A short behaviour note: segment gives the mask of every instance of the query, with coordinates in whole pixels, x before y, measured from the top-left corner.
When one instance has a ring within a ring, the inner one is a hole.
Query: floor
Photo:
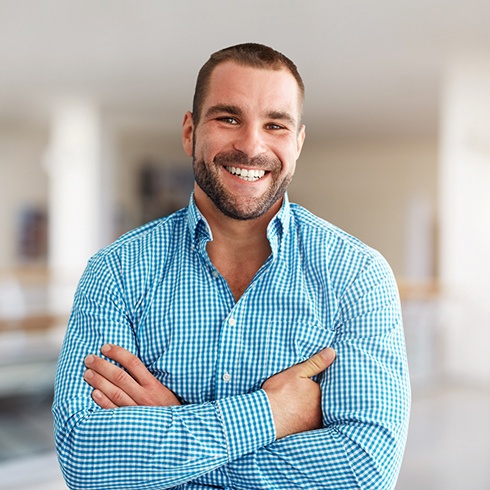
[[[53,431],[53,424],[50,410],[52,399],[51,394],[42,395],[38,393],[24,396],[17,396],[0,399],[0,489],[5,490],[55,490],[66,489],[59,468],[54,450]]]
[[[472,388],[438,388],[414,393],[411,423],[404,461],[396,490],[490,490],[490,391]],[[51,416],[49,411],[50,397],[32,397],[0,402],[0,487],[4,490],[57,490],[66,489],[61,476],[53,449]]]
[[[414,394],[410,430],[403,464],[396,490],[490,490],[490,389],[462,388],[444,389],[440,388],[424,394]]]

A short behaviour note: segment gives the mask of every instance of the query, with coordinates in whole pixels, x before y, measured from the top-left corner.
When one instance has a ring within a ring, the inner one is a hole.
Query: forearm
[[[400,466],[405,441],[404,430],[392,431],[381,425],[371,425],[353,421],[349,423],[334,425],[319,430],[306,432],[290,436],[268,445],[225,465],[222,469],[231,483],[232,487],[238,489],[256,489],[295,490],[304,489],[357,490],[362,489],[383,490],[392,489]],[[204,483],[213,483],[212,473],[196,481]],[[221,477],[221,472],[216,474],[216,483]]]
[[[355,430],[363,432],[383,448],[383,454],[375,454],[370,447],[363,447],[362,442],[343,432],[343,427],[331,427],[295,435],[282,439],[226,465],[225,470],[236,489],[258,489],[295,490],[304,489],[357,490],[362,489],[383,490],[392,489],[401,460],[403,442],[386,432],[383,427],[359,426]]]
[[[194,479],[261,447],[274,440],[273,423],[263,423],[270,418],[270,410],[265,393],[261,391],[252,394],[235,397],[217,402],[177,407],[128,407],[109,410],[93,408],[68,416],[69,406],[54,405],[57,448],[64,475],[70,488],[98,489],[134,489],[169,488]]]
[[[346,453],[343,438],[332,429],[321,429],[290,436],[272,443],[230,463],[222,468],[232,487],[238,489],[273,489],[277,490],[322,489],[360,489],[352,468],[350,459]],[[211,484],[220,482],[221,472],[214,472],[196,480],[196,483]],[[217,479],[212,479],[213,474]]]

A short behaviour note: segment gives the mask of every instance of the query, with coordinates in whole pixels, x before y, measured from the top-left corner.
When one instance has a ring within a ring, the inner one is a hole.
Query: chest
[[[216,267],[229,287],[235,301],[238,302],[252,281],[262,264],[254,265],[241,263],[243,264],[218,264]]]
[[[307,358],[332,343],[334,336],[332,316],[336,305],[331,304],[324,288],[311,283],[314,279],[309,277],[299,267],[273,262],[268,264],[256,275],[244,274],[244,282],[231,283],[242,290],[238,302],[230,294],[232,287],[223,275],[216,273],[216,269],[198,266],[188,269],[185,275],[175,271],[162,280],[144,306],[145,311],[136,327],[136,332],[141,348],[140,357],[153,374],[188,403],[198,403],[258,390],[267,378],[280,371]]]
[[[263,267],[271,253],[270,246],[268,245],[261,247],[251,247],[247,252],[237,253],[223,252],[223,250],[212,246],[214,242],[210,242],[207,247],[208,256],[210,261],[227,283],[235,300],[239,300],[259,270]]]

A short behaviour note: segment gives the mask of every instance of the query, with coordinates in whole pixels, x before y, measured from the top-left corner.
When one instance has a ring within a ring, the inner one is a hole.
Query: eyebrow
[[[295,126],[297,125],[297,121],[292,115],[287,112],[283,111],[272,111],[267,114],[270,119],[277,120],[285,121]]]
[[[244,112],[238,107],[233,105],[221,104],[217,104],[210,107],[206,110],[205,117],[212,117],[218,114],[226,113],[232,115],[237,116],[241,116]],[[267,118],[278,121],[284,121],[289,123],[297,127],[297,120],[289,113],[285,111],[273,110],[266,114]]]
[[[218,114],[225,113],[238,116],[242,115],[242,113],[241,109],[236,106],[223,104],[217,104],[208,108],[205,114],[206,117],[210,117],[214,116]]]

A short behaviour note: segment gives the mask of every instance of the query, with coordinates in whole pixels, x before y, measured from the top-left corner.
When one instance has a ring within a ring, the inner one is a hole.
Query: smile
[[[226,170],[232,174],[246,181],[255,181],[261,179],[265,175],[265,171],[256,169],[245,169],[229,166],[225,166]]]

